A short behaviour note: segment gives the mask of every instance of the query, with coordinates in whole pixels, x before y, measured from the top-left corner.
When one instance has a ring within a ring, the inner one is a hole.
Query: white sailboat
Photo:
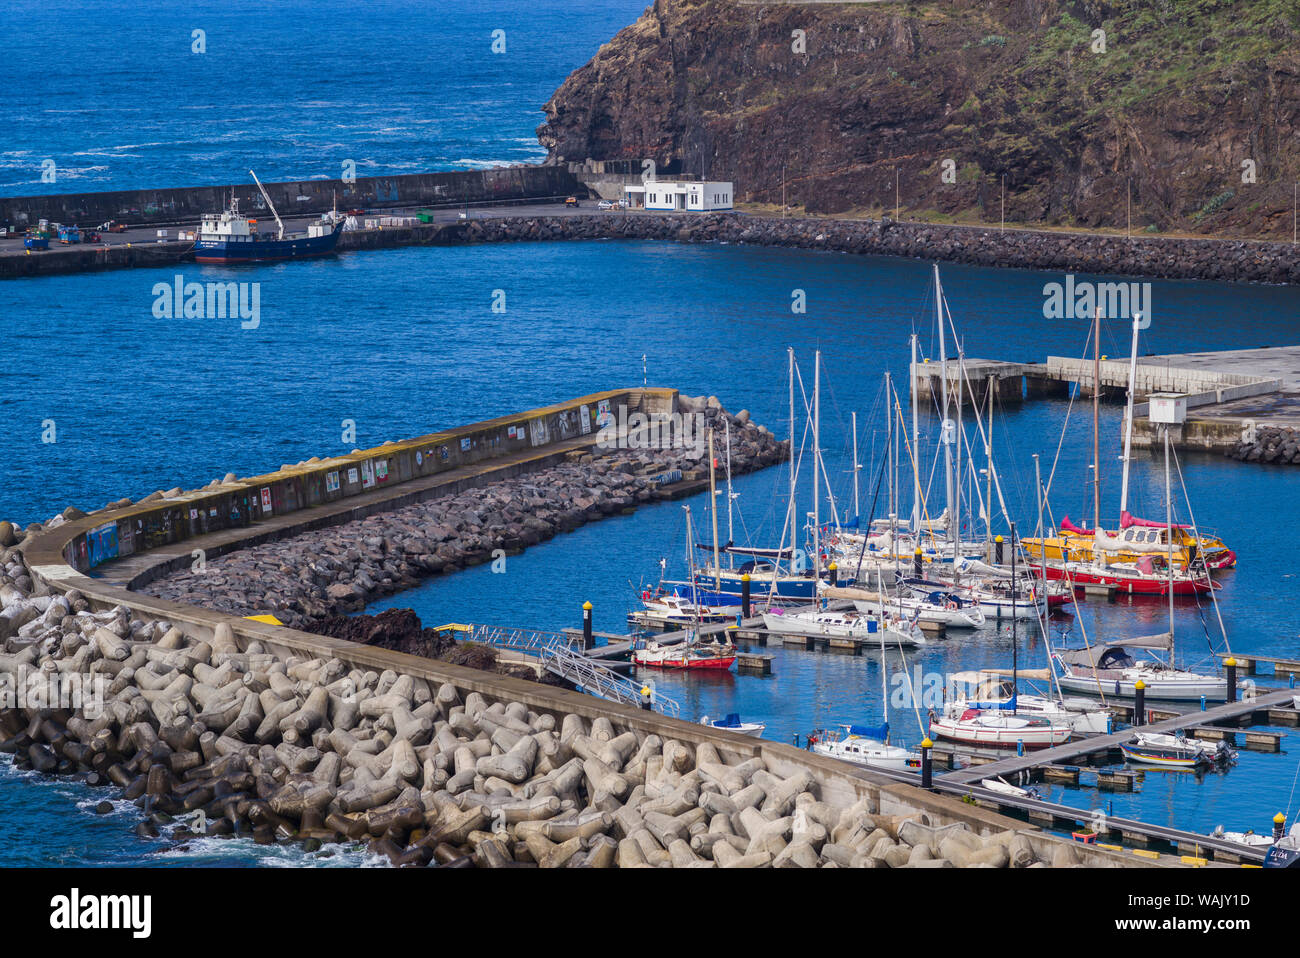
[[[1091,646],[1074,650],[1057,650],[1053,657],[1062,669],[1058,681],[1061,688],[1082,693],[1134,697],[1138,680],[1145,684],[1144,694],[1147,699],[1183,701],[1227,701],[1227,682],[1225,677],[1176,668],[1174,618],[1173,561],[1167,566],[1170,579],[1167,632],[1156,635],[1111,641],[1099,649]],[[1169,435],[1167,428],[1162,430],[1165,458],[1166,524],[1172,527],[1172,492],[1169,462]],[[1167,661],[1156,658],[1134,660],[1128,649],[1163,650],[1168,652]]]
[[[900,770],[919,769],[921,761],[920,753],[889,743],[888,685],[885,655],[886,646],[883,637],[880,644],[880,661],[884,723],[877,727],[866,727],[843,723],[836,728],[816,731],[808,737],[809,746],[815,753],[864,766]]]
[[[914,622],[893,613],[866,613],[858,611],[822,611],[814,609],[785,609],[773,607],[763,611],[764,625],[767,631],[780,634],[872,640],[880,640],[890,644],[911,647],[927,644],[925,634]]]

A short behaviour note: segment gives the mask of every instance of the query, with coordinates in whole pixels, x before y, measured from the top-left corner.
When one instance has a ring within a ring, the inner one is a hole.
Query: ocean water
[[[787,434],[786,347],[794,347],[809,396],[814,351],[823,351],[822,447],[839,510],[852,501],[849,414],[858,412],[863,511],[872,500],[885,427],[883,374],[905,375],[911,332],[936,356],[928,263],[801,251],[641,242],[599,242],[392,250],[236,270],[192,265],[0,283],[0,443],[9,452],[0,486],[0,517],[25,523],[178,484],[192,488],[232,470],[241,475],[644,381],[714,396]],[[0,90],[10,125],[0,159],[0,193],[47,192],[32,158],[86,154],[56,189],[101,189],[232,180],[252,165],[269,179],[334,174],[343,157],[389,172],[536,158],[537,109],[564,76],[641,10],[638,4],[281,3],[270,16],[260,4],[37,4],[9,3],[0,47],[10,62],[43,48],[96,68],[96,82],[51,69]],[[703,495],[587,526],[510,558],[503,575],[481,565],[374,605],[414,607],[428,624],[456,620],[554,628],[579,624],[581,602],[593,601],[597,630],[622,631],[637,590],[657,579],[661,557],[673,575],[684,572],[685,504],[706,529]],[[1197,522],[1220,533],[1241,556],[1218,598],[1234,649],[1293,654],[1300,475],[1186,453],[1179,458]],[[15,864],[367,864],[355,848],[322,858],[232,842],[193,842],[184,850],[133,836],[134,814],[120,802],[104,817],[92,810],[105,793],[16,772],[0,758],[0,862]],[[773,676],[656,676],[689,717],[733,711],[768,724],[767,737],[781,742],[836,721],[878,722],[884,685],[895,689],[903,663],[805,652],[776,649]],[[1148,773],[1136,794],[1101,798],[1093,789],[1051,789],[1058,800],[1198,829],[1264,827],[1277,810],[1295,811],[1296,752],[1286,737],[1281,755],[1242,753],[1237,767],[1204,777]],[[1021,360],[1085,353],[1088,322],[1044,320],[1042,286],[1059,275],[944,266],[943,281],[966,356]],[[1290,289],[1157,281],[1143,354],[1291,343],[1300,324],[1300,299]],[[995,452],[1009,510],[1026,533],[1034,522],[1033,454],[1051,473],[1053,515],[1088,516],[1091,430],[1087,405],[1045,400],[996,410]],[[232,319],[156,319],[154,284],[198,280],[258,282],[261,320],[253,330]],[[1124,636],[1163,630],[1162,603],[1089,601],[1051,624],[1056,636]],[[736,480],[735,541],[769,545],[785,511],[786,472],[779,467]],[[933,674],[1011,662],[1013,637],[1006,627],[958,637],[909,656],[905,667]],[[1220,643],[1213,609],[1179,603],[1175,622],[1183,661],[1196,664]],[[1140,454],[1134,464],[1134,511],[1162,517],[1163,464]],[[1104,515],[1117,513],[1119,409],[1103,406]],[[1043,665],[1045,638],[1022,628],[1014,638],[1022,664]],[[1104,327],[1102,352],[1127,354],[1128,326]],[[901,739],[918,740],[916,716],[896,710],[888,716]],[[937,422],[924,417],[921,456],[931,462]],[[192,28],[207,29],[207,60],[188,52]],[[507,55],[490,55],[491,30],[506,29]],[[356,422],[357,442],[343,442],[345,420]],[[806,295],[806,313],[791,311],[796,289]],[[209,82],[213,63],[239,66]],[[812,509],[805,480],[799,509]],[[500,289],[507,310],[491,311]]]
[[[581,0],[535,3],[524,0],[277,0],[199,0],[178,5],[167,0],[70,0],[55,5],[35,0],[7,0],[0,16],[0,57],[23,77],[0,88],[0,116],[7,118],[0,146],[0,196],[170,187],[245,182],[251,167],[263,181],[338,178],[349,160],[360,177],[538,162],[546,156],[533,132],[544,118],[540,108],[565,77],[646,7],[644,0]],[[54,183],[43,179],[46,160],[53,161]],[[201,54],[194,31],[203,31]]]

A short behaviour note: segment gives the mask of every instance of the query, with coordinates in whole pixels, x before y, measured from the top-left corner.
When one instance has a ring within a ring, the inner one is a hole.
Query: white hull
[[[910,617],[914,616],[920,621],[941,624],[953,628],[978,628],[984,625],[986,620],[983,612],[977,609],[964,610],[958,609],[948,609],[904,597],[900,600],[892,599],[886,604],[863,600],[853,600],[858,612],[880,614],[884,611],[897,612],[900,608],[904,614]]]
[[[920,754],[901,747],[888,745],[875,740],[862,738],[852,738],[846,741],[828,742],[819,742],[811,748],[815,753],[864,766],[906,771],[919,766]]]
[[[1058,726],[1067,726],[1075,734],[1106,734],[1111,726],[1108,713],[1094,709],[1074,710],[1043,696],[1019,694],[1017,698],[1017,714],[1027,717],[1045,719]],[[952,719],[959,718],[967,709],[980,707],[990,709],[1006,700],[969,700],[962,698],[950,702],[945,708],[945,716]]]
[[[920,628],[903,625],[882,626],[878,617],[860,613],[806,612],[779,612],[769,611],[762,614],[766,631],[781,634],[846,638],[875,643],[882,643],[888,647],[926,645],[926,639]],[[877,626],[873,630],[868,623],[873,623]]]
[[[1144,696],[1146,700],[1199,702],[1203,696],[1209,701],[1227,701],[1226,679],[1185,673],[1145,672],[1141,674],[1127,674],[1122,678],[1104,677],[1099,680],[1093,677],[1066,673],[1058,677],[1060,688],[1093,696],[1100,694],[1110,697],[1134,698],[1136,694],[1135,684],[1140,678],[1145,685]]]
[[[990,713],[967,719],[937,718],[930,723],[931,734],[964,744],[1002,748],[1013,748],[1023,744],[1024,748],[1037,748],[1063,744],[1071,737],[1070,727],[1038,723],[1029,718],[1006,713]]]

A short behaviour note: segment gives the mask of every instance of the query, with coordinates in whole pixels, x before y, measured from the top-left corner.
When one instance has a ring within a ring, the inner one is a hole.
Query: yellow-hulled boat
[[[1122,515],[1121,529],[1114,533],[1102,530],[1105,557],[1108,562],[1136,562],[1144,555],[1157,554],[1163,556],[1168,554],[1167,527],[1163,524],[1135,518],[1126,512]],[[1065,516],[1057,536],[1021,539],[1024,549],[1035,561],[1060,562],[1092,562],[1097,553],[1097,541],[1094,531],[1076,526]],[[1188,525],[1173,525],[1173,556],[1176,563],[1186,566],[1195,559],[1202,559],[1209,570],[1232,568],[1236,563],[1236,555],[1222,540],[1215,536],[1201,535],[1198,540]]]

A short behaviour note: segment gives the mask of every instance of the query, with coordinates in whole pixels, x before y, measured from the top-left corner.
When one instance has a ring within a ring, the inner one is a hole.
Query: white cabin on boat
[[[655,180],[630,185],[624,186],[624,198],[630,208],[657,211],[698,211],[702,212],[733,209],[734,203],[733,183],[720,181]]]

